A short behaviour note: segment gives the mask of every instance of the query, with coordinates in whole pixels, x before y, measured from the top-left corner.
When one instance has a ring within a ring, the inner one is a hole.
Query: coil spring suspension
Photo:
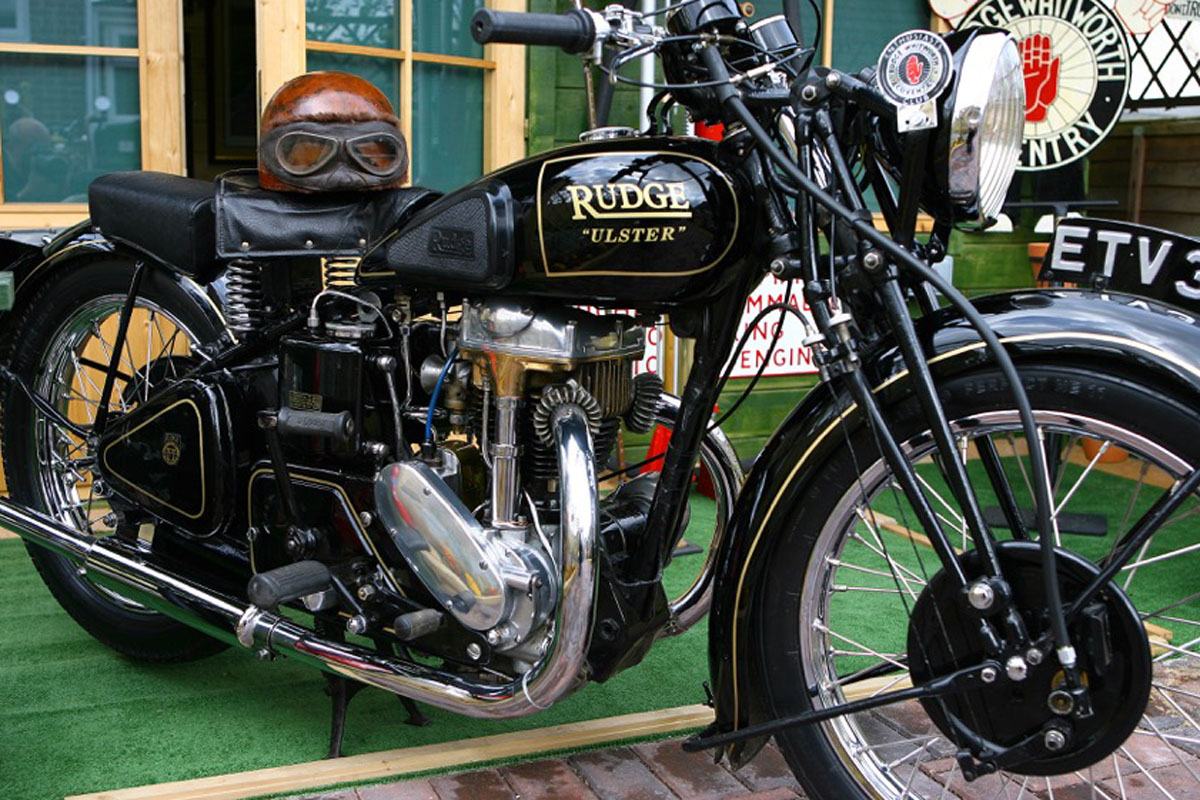
[[[360,259],[355,257],[331,257],[322,260],[322,271],[323,289],[343,289],[355,286],[356,278]]]
[[[259,329],[264,321],[265,316],[264,309],[265,304],[262,284],[261,267],[247,260],[239,259],[229,263],[226,274],[227,300],[227,319],[230,329],[239,335],[251,333]]]

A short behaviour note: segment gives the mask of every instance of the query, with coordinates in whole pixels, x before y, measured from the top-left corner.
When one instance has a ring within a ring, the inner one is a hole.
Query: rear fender
[[[41,248],[9,239],[0,239],[0,271],[13,271],[15,288],[14,309],[18,309],[33,296],[46,279],[64,267],[80,267],[86,264],[125,259],[131,262],[146,259],[146,255],[109,241],[99,235],[87,233],[90,229],[89,223],[82,223],[64,232]],[[154,261],[156,275],[182,287],[212,320],[216,330],[228,330],[221,309],[205,289],[194,280]],[[7,340],[16,316],[11,312],[0,314],[0,340]],[[2,263],[8,244],[17,245],[11,249],[17,256],[7,264]]]
[[[754,464],[738,500],[727,537],[717,557],[715,594],[709,623],[709,656],[717,726],[722,732],[741,729],[768,719],[761,670],[752,633],[759,609],[757,591],[772,560],[774,545],[791,516],[787,511],[822,489],[822,464],[864,420],[847,393],[823,382],[787,417]],[[1055,359],[1074,364],[1093,363],[1125,375],[1144,379],[1200,404],[1200,320],[1169,306],[1121,295],[1055,290],[997,295],[978,299],[975,303],[1017,363]],[[947,309],[917,321],[918,335],[936,378],[944,378],[995,363],[976,333],[957,312]],[[893,402],[912,392],[909,377],[895,342],[884,341],[863,355],[863,370],[883,403]],[[745,763],[757,753],[765,739],[730,745],[727,754],[734,765]]]

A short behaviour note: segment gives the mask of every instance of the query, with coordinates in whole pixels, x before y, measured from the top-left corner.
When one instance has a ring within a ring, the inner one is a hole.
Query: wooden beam
[[[103,57],[130,58],[138,58],[140,54],[139,48],[130,48],[95,46],[57,45],[53,44],[21,43],[0,42],[0,53],[10,53],[44,55],[96,56]]]
[[[182,175],[185,171],[185,116],[183,106],[184,87],[183,64],[183,21],[182,4],[173,0],[138,0],[140,110],[142,168]]]
[[[822,48],[821,62],[823,66],[833,67],[834,33],[834,0],[825,0],[823,15]]]
[[[414,111],[413,60],[407,58],[400,62],[400,70],[401,76],[399,98],[400,106],[397,110],[403,132],[409,145],[410,165],[406,183],[411,184],[417,166],[412,162],[416,155],[413,143],[413,115]],[[401,0],[398,6],[400,17],[399,21],[400,39],[399,44],[402,51],[411,52],[413,48],[414,36],[413,19],[414,15],[413,0]]]
[[[1130,169],[1129,191],[1127,205],[1129,222],[1139,223],[1142,216],[1145,184],[1147,157],[1147,144],[1144,129],[1140,126],[1133,129]]]
[[[88,208],[86,204],[30,204],[10,203],[0,207],[0,230],[30,230],[47,228],[52,229],[65,228],[75,224],[88,217]]]
[[[525,121],[526,117],[526,46],[501,44],[485,46],[485,59],[494,63],[496,68],[484,76],[484,145],[483,149],[484,171],[489,172],[526,157]],[[498,10],[524,12],[527,6],[526,0],[489,0],[488,7]]]
[[[285,82],[306,72],[305,25],[305,0],[256,0],[256,26],[258,81],[258,116],[276,90]]]
[[[65,800],[235,800],[266,795],[294,793],[338,784],[375,780],[472,764],[567,750],[699,728],[711,723],[714,711],[706,706],[694,705],[477,738],[205,778],[73,796]]]

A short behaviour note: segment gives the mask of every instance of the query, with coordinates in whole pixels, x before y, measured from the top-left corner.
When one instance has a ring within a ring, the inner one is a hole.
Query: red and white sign
[[[752,378],[766,361],[765,376],[776,377],[817,373],[817,369],[810,350],[802,344],[808,335],[803,324],[790,312],[780,327],[780,311],[773,311],[756,324],[745,348],[732,356],[732,378]],[[739,339],[757,316],[768,306],[782,303],[786,295],[786,284],[769,275],[747,300],[738,330]],[[790,305],[802,313],[809,322],[812,330],[817,328],[797,286],[791,296]],[[778,329],[780,337],[772,352],[771,346]]]

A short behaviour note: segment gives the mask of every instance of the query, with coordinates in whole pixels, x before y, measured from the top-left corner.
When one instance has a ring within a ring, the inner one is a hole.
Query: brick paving
[[[726,800],[795,800],[804,797],[780,753],[771,745],[752,767],[737,774],[713,762],[711,754],[685,754],[676,740],[589,752],[561,759],[550,759],[513,766],[308,795],[295,800]]]
[[[885,743],[871,748],[914,797],[948,800],[989,800],[1017,796],[1024,800],[1093,800],[1100,797],[1128,800],[1198,800],[1200,791],[1200,668],[1158,665],[1155,674],[1156,684],[1171,691],[1155,690],[1140,728],[1116,753],[1079,772],[1050,778],[990,775],[967,784],[956,766],[953,746],[939,736],[914,701],[855,718],[866,743]],[[779,750],[771,743],[756,759],[737,773],[713,761],[710,753],[685,754],[677,740],[626,746],[511,766],[304,796],[295,800],[661,800],[797,800],[804,796]]]

